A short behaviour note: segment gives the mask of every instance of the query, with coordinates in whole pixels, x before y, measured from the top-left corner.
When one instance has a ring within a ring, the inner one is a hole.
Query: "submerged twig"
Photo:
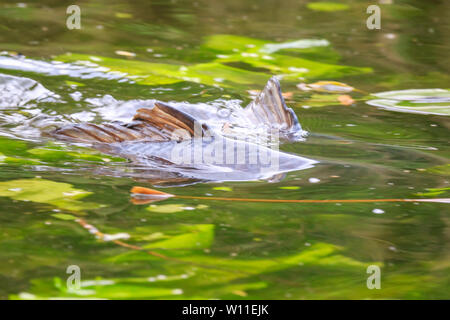
[[[235,273],[250,274],[241,270],[232,270],[215,266],[202,264],[170,257],[152,250],[148,250],[139,246],[135,245],[129,244],[120,240],[111,240],[111,242],[122,247],[130,249],[137,251],[141,251],[146,253],[155,257],[161,258],[165,260],[194,265],[199,267],[213,269],[221,270]],[[95,227],[84,220],[84,219],[79,218],[75,220],[75,221],[90,232],[98,237],[98,238],[103,239],[105,238],[105,234],[100,231]]]
[[[175,195],[144,187],[133,187],[131,190],[132,196],[138,198],[137,204],[141,204],[164,200],[171,197],[183,199],[213,200],[224,201],[253,202],[280,203],[362,203],[385,202],[427,202],[450,203],[450,198],[426,199],[403,199],[399,198],[385,199],[269,199],[247,198],[231,198],[221,197],[197,196]]]

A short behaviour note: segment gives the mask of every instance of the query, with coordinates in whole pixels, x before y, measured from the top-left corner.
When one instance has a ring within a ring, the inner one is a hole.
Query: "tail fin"
[[[296,115],[292,109],[287,107],[283,98],[279,82],[276,77],[272,77],[258,96],[245,109],[248,114],[248,116],[256,125],[261,124],[280,131],[289,137],[293,135],[298,136],[302,136],[302,130]]]

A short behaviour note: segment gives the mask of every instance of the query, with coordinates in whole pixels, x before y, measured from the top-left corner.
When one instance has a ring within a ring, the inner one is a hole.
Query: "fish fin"
[[[276,77],[272,77],[267,83],[263,90],[259,94],[245,109],[251,121],[257,125],[264,125],[269,127],[274,130],[278,130],[288,136],[292,134],[302,135],[302,130],[297,117],[294,111],[286,106],[281,90],[280,83]]]
[[[153,108],[144,108],[138,109],[136,114],[133,119],[140,122],[140,127],[144,124],[152,126],[158,130],[168,138],[176,140],[182,138],[182,139],[191,138],[198,134],[200,137],[204,136],[209,129],[205,124],[200,124],[191,116],[173,107],[158,101],[155,103]],[[130,127],[135,128],[135,125]],[[200,131],[197,134],[196,130]],[[197,125],[198,129],[195,129]]]
[[[71,124],[57,129],[49,134],[59,139],[75,142],[90,143],[98,142],[103,143],[109,143],[140,140],[145,140],[158,142],[163,141],[189,139],[194,138],[196,122],[191,116],[176,109],[160,102],[156,102],[153,108],[144,108],[138,109],[131,123],[125,124],[112,123],[100,124],[83,123],[79,124]],[[199,133],[203,137],[209,128],[205,125],[199,124]]]
[[[99,142],[104,143],[110,143],[134,140],[140,140],[146,137],[140,132],[136,130],[128,128],[122,124],[114,123],[103,124],[81,123],[79,124],[71,124],[58,128],[50,133],[50,135],[62,140],[66,140],[74,142],[89,143]]]

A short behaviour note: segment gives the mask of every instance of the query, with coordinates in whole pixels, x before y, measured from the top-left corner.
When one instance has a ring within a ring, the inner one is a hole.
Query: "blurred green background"
[[[4,299],[64,298],[166,299],[450,299],[450,221],[448,203],[271,204],[174,199],[140,206],[130,203],[129,189],[136,185],[152,187],[150,183],[108,173],[112,169],[131,170],[123,160],[71,145],[28,136],[28,127],[21,126],[40,112],[64,116],[93,109],[85,99],[74,101],[69,95],[79,91],[84,98],[110,95],[119,100],[154,99],[169,101],[210,102],[219,99],[241,99],[243,105],[251,100],[248,90],[260,90],[270,76],[283,74],[282,86],[288,105],[296,111],[303,128],[311,133],[307,141],[283,145],[282,150],[320,161],[314,168],[290,173],[279,182],[206,183],[160,189],[173,194],[203,196],[296,199],[449,198],[449,121],[447,116],[388,111],[365,103],[373,92],[449,87],[450,5],[449,1],[381,1],[381,30],[366,29],[366,8],[375,1],[339,1],[339,5],[314,1],[235,0],[169,1],[76,1],[81,9],[81,30],[66,29],[66,9],[73,1],[38,1],[28,2],[0,1],[0,73],[33,79],[68,102],[40,102],[24,106],[11,104],[0,106],[0,297]],[[126,74],[129,81],[87,78],[6,67],[1,59],[19,55],[41,62],[62,61],[76,64],[83,60]],[[360,90],[348,93],[356,102],[350,106],[339,104],[339,94],[298,90],[296,84],[320,81],[340,81]],[[66,289],[66,267],[77,264],[81,269],[82,290],[74,293]],[[138,251],[97,237],[81,225],[79,218],[107,235],[117,235],[124,242],[147,250]],[[368,290],[366,268],[373,264],[381,266],[381,290]],[[303,39],[325,40],[329,45],[286,49],[280,44]],[[311,184],[310,178],[321,180]]]

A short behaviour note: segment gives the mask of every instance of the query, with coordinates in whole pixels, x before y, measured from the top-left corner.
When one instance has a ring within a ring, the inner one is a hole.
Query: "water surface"
[[[448,95],[431,94],[431,98],[400,99],[392,105],[365,102],[380,99],[368,93],[421,89],[449,89],[449,4],[445,1],[396,1],[382,6],[382,30],[366,29],[366,1],[342,1],[349,6],[340,11],[313,11],[305,1],[202,1],[105,1],[80,3],[82,30],[67,30],[65,8],[72,3],[44,1],[20,4],[10,1],[0,2],[0,110],[0,298],[52,298],[56,297],[150,299],[415,299],[449,299],[449,208],[447,203],[251,203],[173,198],[152,204],[136,205],[130,202],[130,189],[134,186],[154,187],[178,195],[278,199],[336,199],[449,198],[449,144]],[[311,133],[305,141],[283,144],[280,150],[318,161],[313,167],[269,181],[205,183],[166,187],[163,182],[150,184],[128,160],[46,137],[42,132],[68,122],[129,121],[130,111],[144,106],[154,99],[175,103],[187,102],[221,109],[245,106],[272,75],[283,75],[281,82],[287,104],[294,109],[303,128]],[[296,84],[320,81],[339,81],[361,90],[348,92],[356,102],[348,107],[336,100],[340,94],[298,90]],[[75,293],[66,290],[67,266],[78,265],[81,270],[82,290]],[[379,265],[382,271],[381,290],[368,290],[366,284],[368,265]],[[409,109],[426,102],[441,112],[413,112]],[[405,112],[393,111],[400,104]],[[135,247],[119,245],[116,239]]]

